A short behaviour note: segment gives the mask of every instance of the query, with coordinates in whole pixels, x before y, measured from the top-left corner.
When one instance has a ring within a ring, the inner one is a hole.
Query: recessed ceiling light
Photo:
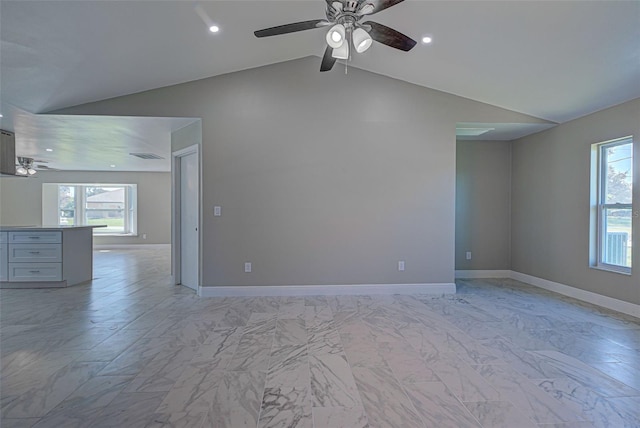
[[[49,148],[46,148],[45,151],[48,152],[53,152],[53,149]]]
[[[111,168],[115,168],[117,166],[115,164],[111,164],[110,166]]]
[[[428,44],[432,43],[433,40],[431,36],[424,36],[422,39],[422,43],[424,44]]]
[[[220,28],[218,26],[214,25],[213,25],[209,27],[209,31],[213,33],[216,33],[220,31]]]
[[[0,118],[4,117],[3,116],[0,112]]]

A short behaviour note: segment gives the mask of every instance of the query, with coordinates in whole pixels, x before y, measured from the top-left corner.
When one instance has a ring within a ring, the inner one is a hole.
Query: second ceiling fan
[[[373,21],[361,22],[365,16],[374,14],[397,4],[405,0],[326,0],[326,19],[312,20],[293,23],[268,28],[254,32],[255,36],[260,38],[331,26],[326,35],[327,46],[323,58],[320,71],[326,71],[331,70],[337,59],[348,59],[351,48],[360,54],[369,48],[374,40],[385,45],[404,51],[409,51],[416,45],[416,41],[405,35],[393,29]]]

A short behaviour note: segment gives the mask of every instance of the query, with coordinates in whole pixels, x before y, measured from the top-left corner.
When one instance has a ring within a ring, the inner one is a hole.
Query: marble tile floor
[[[640,427],[640,320],[593,306],[511,280],[458,280],[458,294],[451,296],[363,296],[248,298],[198,298],[191,290],[170,285],[168,248],[154,247],[150,249],[95,252],[94,279],[91,284],[64,289],[32,290],[0,290],[1,427],[142,427],[308,427],[312,428],[417,427],[551,428]]]

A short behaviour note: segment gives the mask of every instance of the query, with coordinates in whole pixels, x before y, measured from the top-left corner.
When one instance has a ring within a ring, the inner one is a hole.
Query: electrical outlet
[[[147,234],[145,233],[142,234],[142,239],[145,240],[147,239]]]
[[[472,255],[471,251],[467,251],[466,254],[466,260],[470,260],[472,259]]]
[[[398,271],[404,271],[405,269],[405,261],[399,261],[398,264]]]
[[[214,216],[221,216],[221,206],[214,206]]]
[[[244,265],[244,272],[247,273],[251,273],[252,271],[252,263],[250,262],[245,262]]]

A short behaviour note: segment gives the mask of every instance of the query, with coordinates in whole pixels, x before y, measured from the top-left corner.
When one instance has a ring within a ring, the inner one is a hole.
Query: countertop
[[[0,226],[0,231],[27,231],[31,230],[46,231],[54,231],[72,229],[89,229],[96,228],[107,227],[107,225],[92,225],[84,226],[62,225],[45,225],[41,226],[35,225],[29,225],[19,226],[16,225],[12,226]]]

